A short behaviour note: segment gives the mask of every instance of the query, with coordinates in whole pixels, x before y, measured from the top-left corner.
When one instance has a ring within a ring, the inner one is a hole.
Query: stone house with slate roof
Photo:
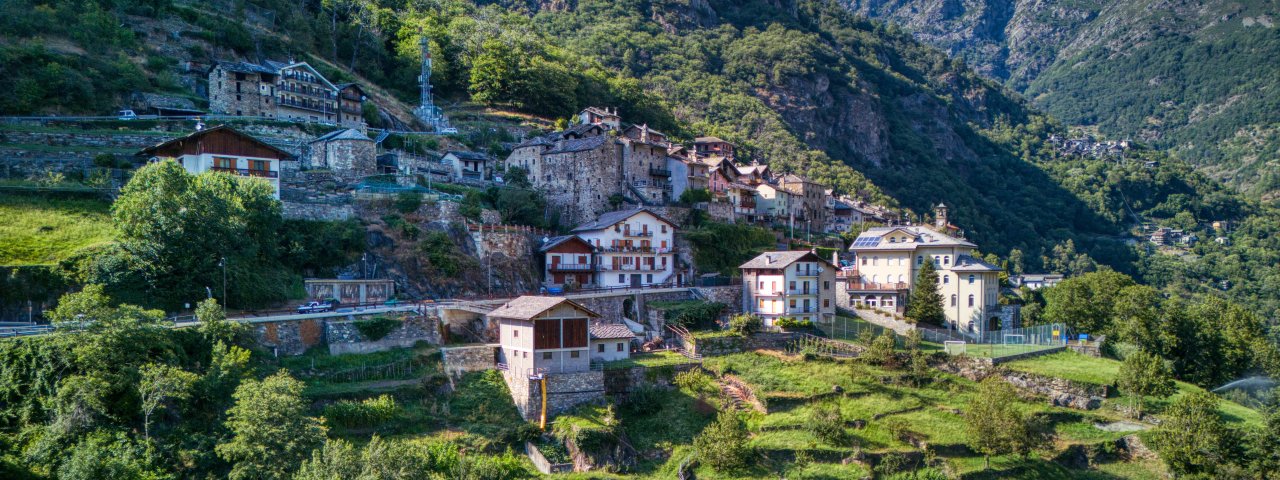
[[[571,300],[560,297],[521,296],[486,314],[491,322],[499,326],[499,366],[515,404],[525,419],[543,418],[544,424],[547,417],[567,411],[580,404],[598,400],[604,396],[604,379],[601,371],[591,369],[590,324],[600,318],[599,314]],[[613,336],[602,330],[603,336]]]
[[[363,104],[366,100],[364,90],[357,84],[334,85],[306,62],[280,62],[267,60],[261,63],[218,61],[210,69],[208,75],[210,112],[241,116],[256,116],[285,120],[320,122],[363,129]]]
[[[632,341],[636,339],[636,334],[629,329],[626,325],[618,323],[597,323],[589,325],[591,361],[596,362],[604,362],[629,359]]]
[[[309,143],[307,148],[304,169],[327,169],[336,175],[349,180],[353,180],[378,173],[375,142],[366,135],[355,129],[339,129],[319,137]]]

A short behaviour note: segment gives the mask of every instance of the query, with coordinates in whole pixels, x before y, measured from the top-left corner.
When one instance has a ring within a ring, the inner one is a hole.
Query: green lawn
[[[604,369],[620,369],[629,368],[637,366],[648,367],[658,367],[684,364],[693,362],[694,361],[678,353],[671,351],[657,351],[659,352],[637,353],[633,354],[627,359],[608,362],[604,363]]]
[[[6,194],[0,193],[0,218],[4,219],[0,224],[0,265],[41,265],[54,264],[71,256],[81,249],[111,242],[115,236],[109,212],[110,204],[106,201],[87,199],[70,199]]]
[[[1087,356],[1070,351],[1066,351],[1043,356],[1009,362],[1001,365],[1010,369],[1097,385],[1113,385],[1118,377],[1121,365],[1117,360]],[[1257,411],[1228,400],[1221,400],[1219,410],[1227,422],[1261,425],[1262,415]],[[1149,400],[1146,409],[1157,413],[1176,398],[1202,389],[1194,385],[1180,381],[1176,383],[1178,391],[1174,396],[1165,399]],[[1108,402],[1129,402],[1133,401],[1121,392],[1119,397],[1108,399]]]

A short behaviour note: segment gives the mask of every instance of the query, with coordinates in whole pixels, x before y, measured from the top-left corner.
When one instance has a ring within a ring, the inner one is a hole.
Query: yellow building
[[[978,334],[1001,328],[996,316],[1001,307],[998,302],[1000,268],[983,261],[976,256],[976,245],[963,239],[940,233],[937,229],[923,226],[892,226],[869,229],[856,238],[850,250],[855,256],[853,267],[844,269],[840,274],[851,304],[870,306],[899,313],[904,312],[910,291],[914,288],[918,270],[928,261],[933,262],[938,274],[938,286],[943,298],[943,307],[949,327],[967,333]],[[947,224],[944,209],[937,223],[944,228]]]

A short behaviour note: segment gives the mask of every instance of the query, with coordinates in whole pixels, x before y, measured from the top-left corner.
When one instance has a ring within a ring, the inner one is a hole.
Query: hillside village
[[[258,478],[286,480],[588,478],[984,479],[989,478],[1269,478],[1280,466],[1280,412],[1273,399],[1280,358],[1266,315],[1218,294],[1238,285],[1212,281],[1210,295],[1174,295],[1082,253],[1122,245],[1155,270],[1232,244],[1245,231],[1260,229],[1219,210],[1143,217],[1137,213],[1173,208],[1150,198],[1091,199],[1120,211],[1114,236],[1090,229],[1103,220],[1046,196],[1082,240],[1022,223],[1006,227],[1063,241],[1037,251],[990,231],[994,217],[960,189],[913,186],[929,199],[911,208],[819,165],[760,145],[773,140],[703,121],[660,132],[652,112],[630,112],[611,91],[550,113],[488,102],[437,98],[432,69],[454,60],[419,27],[398,32],[399,55],[420,58],[419,102],[411,106],[357,74],[354,46],[349,69],[314,56],[229,54],[206,63],[183,62],[183,95],[137,95],[112,116],[0,118],[0,283],[0,478]],[[1074,161],[1100,161],[1070,170],[1078,185],[1124,175],[1175,176],[1134,143],[1034,131],[1058,169]],[[717,21],[714,2],[691,2],[699,29]],[[336,39],[341,8],[369,8],[328,2]],[[1170,197],[1189,205],[1193,190],[1180,183]],[[654,14],[668,32],[689,26]],[[973,165],[948,164],[958,179]],[[573,10],[557,1],[537,8]],[[278,21],[250,4],[251,15]]]

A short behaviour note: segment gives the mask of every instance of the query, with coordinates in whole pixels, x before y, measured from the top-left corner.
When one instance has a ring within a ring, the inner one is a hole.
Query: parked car
[[[334,309],[334,305],[327,302],[312,301],[297,307],[297,313],[301,314],[306,313],[320,313],[332,311]]]
[[[455,127],[447,127],[445,128],[441,128],[438,133],[445,134],[456,134],[460,131]]]
[[[119,120],[134,120],[138,118],[138,116],[133,110],[127,109],[118,111],[117,115]]]

